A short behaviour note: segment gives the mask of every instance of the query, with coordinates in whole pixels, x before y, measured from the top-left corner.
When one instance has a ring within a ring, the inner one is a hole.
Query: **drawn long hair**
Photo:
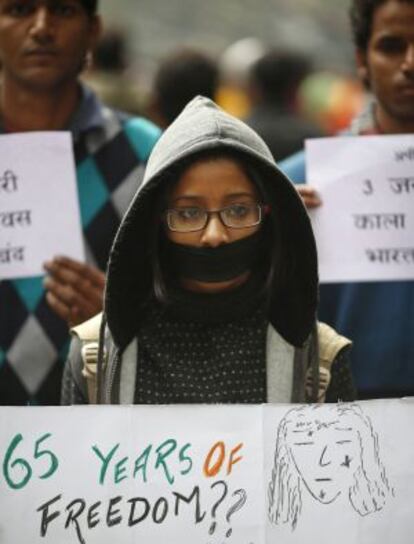
[[[361,455],[360,463],[354,474],[354,484],[350,487],[348,496],[351,504],[356,511],[362,516],[381,510],[385,505],[387,498],[390,494],[394,496],[394,491],[391,487],[387,478],[385,468],[381,460],[380,456],[378,436],[372,426],[370,418],[366,416],[359,405],[355,404],[339,406],[338,414],[350,419],[350,423],[355,424],[355,428],[359,443]]]
[[[339,416],[354,431],[358,441],[360,456],[360,461],[353,475],[353,482],[348,491],[348,496],[350,503],[356,512],[362,516],[381,510],[384,506],[389,495],[394,493],[387,479],[384,467],[380,459],[378,437],[373,428],[369,417],[364,414],[360,406],[356,404],[334,404],[330,405],[322,405],[304,406],[290,410],[281,421],[278,427],[273,467],[268,488],[268,514],[270,522],[277,525],[289,523],[294,531],[296,527],[302,510],[302,489],[304,482],[296,467],[290,443],[287,437],[290,429],[297,425],[298,421],[317,424],[318,412],[325,411],[324,417],[326,420],[326,410],[332,412],[332,424]]]
[[[292,529],[295,529],[302,509],[302,499],[301,492],[302,480],[296,468],[287,438],[287,434],[290,426],[296,422],[296,412],[302,409],[291,409],[281,421],[278,428],[273,466],[268,491],[269,508],[268,509],[269,520],[276,525],[288,523],[292,524]]]

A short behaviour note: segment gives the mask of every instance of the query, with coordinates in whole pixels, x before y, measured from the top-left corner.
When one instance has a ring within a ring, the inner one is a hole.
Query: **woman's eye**
[[[229,206],[227,209],[227,213],[232,217],[236,217],[238,218],[246,216],[250,211],[252,206],[240,204],[234,204],[236,205]]]
[[[198,208],[185,208],[177,210],[178,217],[182,220],[189,220],[198,219],[201,215],[201,210]]]

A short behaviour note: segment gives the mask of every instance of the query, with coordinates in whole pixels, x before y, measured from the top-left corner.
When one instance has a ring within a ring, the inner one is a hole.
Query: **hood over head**
[[[123,219],[112,247],[108,267],[104,309],[108,325],[116,345],[122,350],[132,340],[145,316],[145,306],[153,290],[153,267],[154,233],[159,231],[157,212],[159,208],[159,195],[165,185],[171,178],[171,171],[209,151],[229,153],[241,158],[242,162],[248,163],[260,182],[260,187],[275,219],[275,239],[280,247],[271,249],[276,251],[280,260],[279,273],[275,274],[269,289],[269,320],[279,333],[293,346],[301,346],[311,333],[316,317],[318,282],[316,248],[309,218],[300,198],[291,182],[278,168],[266,144],[256,133],[241,121],[226,113],[210,100],[203,97],[197,97],[191,101],[160,138],[150,155],[143,181]]]

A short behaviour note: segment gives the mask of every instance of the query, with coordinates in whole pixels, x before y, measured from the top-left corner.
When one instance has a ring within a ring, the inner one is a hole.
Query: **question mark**
[[[220,484],[223,486],[223,492],[221,496],[219,498],[214,504],[211,512],[213,520],[215,520],[216,512],[218,508],[218,506],[222,503],[225,498],[226,497],[228,488],[226,483],[221,480],[216,482],[211,485],[211,490],[215,487]],[[216,528],[216,521],[214,521],[211,525],[209,530],[209,534],[212,535],[214,532]]]
[[[232,495],[233,497],[237,495],[238,497],[237,501],[231,506],[226,515],[226,519],[228,523],[230,523],[230,519],[234,514],[234,513],[238,511],[243,507],[247,500],[247,492],[243,489],[237,489]],[[232,528],[230,527],[225,536],[228,538],[232,535]]]

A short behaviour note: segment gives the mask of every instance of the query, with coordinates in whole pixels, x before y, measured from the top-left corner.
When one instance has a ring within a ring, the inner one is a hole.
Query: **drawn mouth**
[[[329,482],[333,480],[330,478],[316,478],[315,481],[318,482]]]

